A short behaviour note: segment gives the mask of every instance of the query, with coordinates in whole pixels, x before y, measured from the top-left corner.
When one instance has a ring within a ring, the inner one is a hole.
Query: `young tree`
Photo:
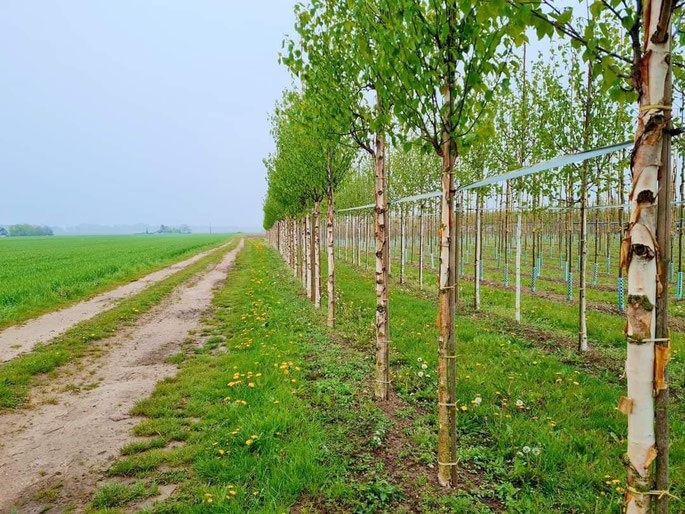
[[[628,432],[626,508],[629,513],[648,512],[651,506],[654,481],[652,462],[656,461],[656,489],[668,490],[668,392],[666,368],[670,350],[667,323],[667,276],[670,258],[670,166],[673,63],[681,76],[682,61],[674,62],[672,20],[676,11],[684,9],[682,3],[675,0],[644,0],[634,3],[612,0],[594,0],[590,7],[592,17],[581,31],[571,8],[561,10],[550,0],[516,1],[521,10],[529,13],[540,35],[558,32],[569,38],[576,47],[584,49],[584,58],[593,63],[593,75],[602,79],[601,88],[615,98],[636,98],[638,108],[637,127],[631,161],[632,188],[629,195],[631,214],[621,250],[621,264],[628,273],[627,344],[626,373],[629,395],[620,403],[628,418]],[[668,509],[668,494],[656,498],[657,511],[664,514]],[[682,44],[685,40],[685,34],[676,34]]]
[[[341,133],[347,135],[363,150],[373,157],[376,171],[375,192],[376,273],[376,366],[375,397],[381,400],[388,400],[390,378],[389,371],[389,306],[388,287],[389,273],[388,208],[386,164],[386,138],[390,132],[389,107],[381,101],[377,71],[361,58],[359,43],[365,40],[365,34],[353,16],[347,0],[312,0],[308,6],[300,5],[296,6],[298,40],[291,39],[287,41],[287,52],[282,61],[303,81],[306,89],[314,89],[320,100],[318,104],[327,108],[336,121],[335,125]]]
[[[461,147],[468,146],[477,140],[483,126],[480,122],[486,105],[492,96],[492,91],[508,70],[510,39],[524,31],[524,21],[506,2],[462,2],[455,0],[436,2],[425,0],[362,0],[352,3],[351,11],[366,37],[360,46],[360,55],[380,80],[381,104],[392,106],[392,111],[405,131],[407,142],[416,134],[425,148],[432,148],[442,160],[441,173],[440,270],[439,279],[439,329],[438,479],[442,485],[448,486],[456,484],[455,340],[454,335],[455,269],[454,166]]]

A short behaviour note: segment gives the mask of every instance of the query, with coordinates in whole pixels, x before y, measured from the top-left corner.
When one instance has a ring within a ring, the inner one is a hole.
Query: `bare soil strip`
[[[50,503],[63,506],[72,505],[78,508],[86,504],[98,480],[119,454],[119,450],[131,437],[130,430],[139,421],[128,414],[136,402],[148,396],[157,382],[175,373],[177,366],[164,362],[166,357],[176,352],[192,331],[199,328],[202,315],[210,305],[214,289],[222,284],[232,263],[243,246],[243,239],[238,246],[226,255],[216,267],[201,273],[171,293],[167,299],[140,318],[134,325],[101,343],[112,348],[92,366],[69,376],[62,375],[50,384],[50,402],[37,404],[32,410],[0,415],[0,512],[9,512],[14,508],[23,513],[45,511],[45,501],[41,501],[41,492],[53,487],[59,496]],[[96,384],[76,394],[64,389],[78,379]]]
[[[201,252],[185,260],[149,274],[142,278],[73,305],[35,318],[20,325],[12,326],[0,332],[0,362],[6,362],[21,354],[31,351],[37,344],[48,341],[58,336],[80,322],[90,319],[98,314],[111,308],[118,302],[134,295],[146,288],[165,279],[215,251],[227,245]]]

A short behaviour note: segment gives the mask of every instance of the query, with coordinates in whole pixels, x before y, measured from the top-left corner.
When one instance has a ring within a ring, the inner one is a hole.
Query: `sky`
[[[272,149],[268,114],[292,78],[277,61],[282,39],[293,25],[293,0],[130,0],[104,1],[82,0],[1,0],[0,11],[0,224],[30,223],[54,225],[159,223],[226,226],[259,229],[262,221],[262,203],[266,187],[262,158]]]

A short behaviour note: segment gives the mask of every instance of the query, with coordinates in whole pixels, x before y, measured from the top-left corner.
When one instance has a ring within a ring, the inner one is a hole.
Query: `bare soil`
[[[117,302],[134,295],[146,288],[165,279],[219,249],[215,248],[197,254],[185,260],[149,274],[144,277],[68,307],[51,312],[30,320],[22,324],[9,327],[0,332],[0,362],[4,362],[12,359],[19,355],[31,351],[39,342],[47,342],[65,332],[73,326],[113,307]]]
[[[200,325],[201,318],[210,306],[214,289],[221,285],[243,244],[242,239],[237,248],[228,253],[219,264],[198,274],[172,292],[167,299],[140,318],[136,324],[101,343],[110,349],[91,366],[85,366],[71,375],[63,373],[36,395],[32,409],[0,416],[0,512],[16,511],[22,513],[46,512],[45,491],[52,489],[57,495],[49,501],[56,513],[68,507],[83,510],[104,472],[119,455],[120,448],[132,438],[130,430],[139,420],[128,414],[136,402],[150,395],[157,382],[175,373],[176,366],[165,362],[166,357],[178,351],[183,343]],[[75,393],[71,385],[79,381],[91,384]]]

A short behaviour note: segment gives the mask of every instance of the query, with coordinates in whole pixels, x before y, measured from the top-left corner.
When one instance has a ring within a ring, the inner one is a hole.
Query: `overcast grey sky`
[[[113,224],[138,222],[203,225],[208,224],[260,227],[265,186],[262,159],[271,148],[267,115],[291,77],[277,61],[283,35],[293,27],[292,0],[110,0],[1,0],[0,9],[0,224],[23,222],[62,225],[85,223]]]

